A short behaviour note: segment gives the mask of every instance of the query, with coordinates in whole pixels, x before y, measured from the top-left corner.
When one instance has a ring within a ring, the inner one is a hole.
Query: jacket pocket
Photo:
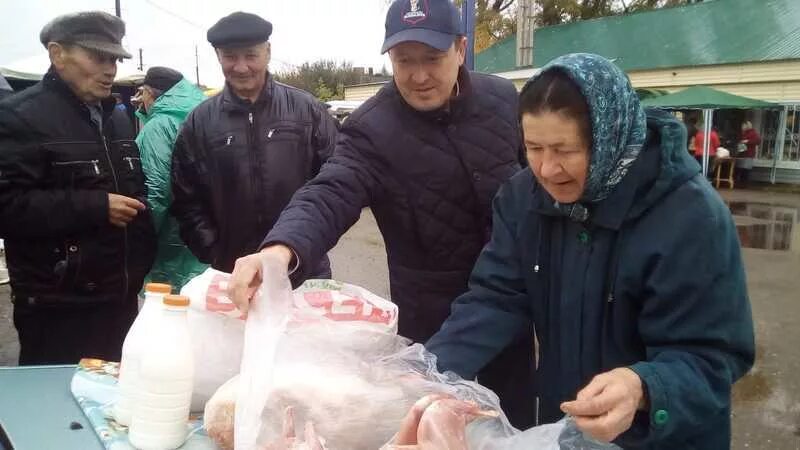
[[[99,158],[90,160],[60,161],[51,161],[51,167],[55,182],[57,187],[68,188],[72,189],[82,187],[94,178],[99,178],[101,174],[99,162]]]
[[[121,265],[113,253],[117,253],[112,246],[104,248],[91,238],[84,239],[67,239],[63,245],[63,259],[57,262],[54,270],[58,280],[58,291],[67,294],[77,294],[81,296],[90,296],[98,294],[102,291],[118,293],[121,280],[118,269]]]
[[[121,163],[117,170],[118,180],[120,184],[119,188],[122,193],[134,197],[144,197],[145,189],[145,179],[139,151],[134,141],[130,140],[118,140],[110,142],[115,154],[118,154],[121,161]]]
[[[89,141],[77,141],[75,142],[59,142],[47,143],[43,145],[49,161],[51,176],[51,181],[54,188],[61,189],[99,189],[103,187],[106,170],[100,159],[100,144]]]
[[[269,128],[266,133],[265,140],[268,156],[270,160],[277,159],[285,160],[288,158],[302,166],[303,159],[308,146],[303,146],[305,133],[305,129],[302,125],[296,124],[278,125]]]
[[[266,137],[269,142],[276,142],[286,140],[290,141],[295,140],[299,140],[305,133],[305,126],[292,124],[290,125],[277,125],[269,128]]]

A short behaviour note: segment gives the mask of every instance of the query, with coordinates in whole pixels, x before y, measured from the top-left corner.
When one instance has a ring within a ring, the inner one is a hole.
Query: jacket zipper
[[[133,161],[140,161],[140,158],[136,157],[125,157],[124,160],[127,161],[131,171],[135,170],[134,166]]]
[[[301,132],[293,128],[289,127],[277,127],[269,130],[268,135],[267,133],[267,138],[270,139],[275,135],[281,132],[290,132],[290,133],[299,135]]]
[[[123,299],[127,295],[129,287],[128,258],[129,260],[128,238],[127,227],[123,227],[123,245],[124,249],[123,258],[123,270],[124,282]],[[121,194],[120,191],[118,179],[112,161],[106,138],[100,130],[100,132],[106,156],[112,176],[116,193]]]
[[[99,160],[89,160],[87,161],[75,161],[55,162],[51,163],[55,166],[65,166],[86,165],[91,164],[93,168],[95,175],[100,175],[99,164]]]
[[[251,167],[251,171],[250,169],[252,187],[254,194],[260,191],[259,187],[257,184],[257,178],[255,174],[257,169],[257,155],[258,149],[255,147],[257,143],[255,137],[254,115],[252,111],[248,115],[249,122],[248,137],[248,151],[250,155]],[[254,209],[258,211],[257,216],[257,223],[260,225],[263,219],[262,215],[261,208],[257,207]],[[273,132],[271,129],[267,137],[270,138]]]

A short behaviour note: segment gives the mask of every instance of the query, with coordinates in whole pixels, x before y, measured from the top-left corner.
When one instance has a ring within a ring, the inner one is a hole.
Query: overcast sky
[[[122,44],[133,54],[138,65],[138,49],[142,48],[145,68],[155,65],[165,65],[180,70],[190,81],[195,79],[195,44],[199,50],[201,84],[218,87],[223,81],[213,50],[206,40],[206,30],[223,16],[239,10],[258,14],[273,23],[274,28],[271,40],[273,48],[273,71],[323,58],[350,61],[356,66],[371,66],[378,70],[389,61],[380,54],[386,5],[386,0],[121,0],[123,18],[127,25],[127,35]],[[114,0],[0,0],[3,4],[0,25],[0,66],[5,66],[19,60],[46,54],[38,40],[39,32],[45,23],[58,15],[79,10],[99,9],[114,14]]]

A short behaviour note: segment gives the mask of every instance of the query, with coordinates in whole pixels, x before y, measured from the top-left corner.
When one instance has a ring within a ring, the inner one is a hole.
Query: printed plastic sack
[[[195,379],[191,411],[202,411],[206,402],[223,383],[238,373],[241,362],[244,328],[244,321],[242,315],[227,296],[227,283],[231,275],[209,268],[205,272],[189,281],[181,290],[181,294],[190,298],[190,306],[187,314],[187,318],[192,340]]]
[[[181,291],[181,295],[189,296],[191,302],[188,314],[188,322],[191,331],[195,365],[195,385],[192,403],[192,411],[202,411],[207,401],[225,382],[238,373],[241,364],[245,317],[230,300],[227,293],[230,274],[209,268],[205,272],[191,280]],[[315,318],[321,316],[339,321],[358,320],[372,323],[378,330],[394,334],[397,328],[397,310],[396,306],[360,287],[328,280],[309,280],[292,293],[293,307],[304,311],[308,315]]]
[[[419,344],[408,346],[408,340],[396,335],[396,307],[382,299],[367,301],[363,298],[354,299],[345,305],[323,301],[327,308],[298,307],[297,295],[292,295],[284,267],[267,259],[263,271],[263,284],[252,305],[245,327],[245,342],[240,375],[224,385],[207,404],[205,414],[207,431],[223,449],[248,450],[303,448],[324,448],[328,450],[378,450],[388,444],[399,430],[407,413],[419,399],[435,393],[466,402],[485,414],[470,423],[464,431],[469,449],[488,450],[504,448],[539,448],[525,445],[542,441],[557,445],[558,437],[535,429],[521,433],[511,427],[500,408],[496,395],[484,387],[451,374],[437,372],[435,358]]]

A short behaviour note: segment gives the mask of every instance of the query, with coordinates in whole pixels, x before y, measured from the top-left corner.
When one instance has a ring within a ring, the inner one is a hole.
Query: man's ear
[[[47,48],[50,60],[56,69],[60,70],[64,68],[67,50],[64,46],[56,42],[50,42],[47,44]]]
[[[463,65],[466,60],[467,43],[467,39],[465,36],[461,36],[456,39],[454,44],[457,55],[459,61],[459,65]]]
[[[268,40],[266,43],[266,53],[267,65],[268,63],[268,66],[271,61],[271,44]]]

